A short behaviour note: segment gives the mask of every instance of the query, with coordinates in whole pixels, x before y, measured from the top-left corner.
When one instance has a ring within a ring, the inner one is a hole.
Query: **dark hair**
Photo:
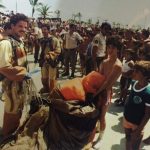
[[[145,29],[144,30],[143,28],[142,33],[147,39],[149,36],[149,31]]]
[[[49,32],[50,30],[50,26],[47,24],[42,24],[41,28],[46,27]]]
[[[148,53],[150,53],[150,44],[149,43],[145,43],[143,47],[145,52]]]
[[[144,46],[138,49],[139,57],[142,53],[142,56],[144,56],[144,60],[150,61],[150,44],[146,43],[145,45],[144,43]]]
[[[70,24],[69,25],[70,28],[76,27],[76,25],[72,23]]]
[[[106,45],[109,46],[107,45],[112,45],[118,49],[119,50],[121,50],[122,46],[122,44],[119,36],[115,35],[114,37],[114,35],[109,37],[108,38],[106,41]]]
[[[101,29],[105,29],[104,28],[108,30],[111,30],[111,25],[107,22],[103,22],[101,25]]]
[[[11,29],[11,26],[10,22],[6,22],[4,25],[4,30]]]
[[[14,24],[15,25],[20,21],[22,21],[29,22],[28,17],[23,14],[19,13],[16,14],[12,16],[11,16],[10,20],[10,24]]]

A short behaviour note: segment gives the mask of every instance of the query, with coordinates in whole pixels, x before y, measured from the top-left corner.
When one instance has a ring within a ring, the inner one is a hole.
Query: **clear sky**
[[[108,19],[108,22],[118,22],[125,25],[127,24],[132,25],[140,25],[146,27],[150,26],[150,0],[40,0],[38,1],[44,3],[51,7],[51,11],[59,9],[61,11],[61,15],[62,19],[72,18],[72,14],[80,12],[83,16],[82,19],[85,20],[92,18],[93,21],[96,21],[98,18],[101,22]],[[31,16],[31,12],[32,12],[29,0],[1,0],[2,4],[6,6],[6,9],[2,10],[5,12],[8,10],[12,10],[16,11],[16,2],[17,4],[17,12],[25,13],[26,15]],[[53,14],[54,18],[57,14]],[[37,16],[37,14],[34,15]]]

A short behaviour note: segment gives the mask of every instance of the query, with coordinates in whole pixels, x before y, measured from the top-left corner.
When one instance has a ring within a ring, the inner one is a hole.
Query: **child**
[[[126,104],[125,105],[124,114],[124,118],[123,125],[125,130],[126,140],[126,150],[139,150],[141,142],[143,135],[143,130],[148,121],[150,117],[150,85],[148,81],[150,78],[150,61],[138,61],[135,63],[134,70],[132,76],[133,80],[131,92],[128,99]]]
[[[130,86],[131,80],[132,68],[134,64],[134,58],[135,52],[131,49],[126,49],[125,52],[125,60],[123,64],[122,71],[122,75],[120,79],[120,98],[115,101],[116,105],[119,106],[123,106],[127,96],[128,89]]]

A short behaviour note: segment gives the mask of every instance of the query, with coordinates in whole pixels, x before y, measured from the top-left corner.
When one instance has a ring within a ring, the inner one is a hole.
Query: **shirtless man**
[[[99,102],[98,107],[99,107],[101,112],[99,118],[100,126],[99,133],[100,131],[99,136],[95,143],[93,144],[95,148],[99,145],[97,144],[96,143],[100,140],[101,140],[105,130],[106,126],[105,116],[108,109],[108,107],[111,101],[112,93],[112,87],[118,78],[121,74],[122,68],[122,64],[120,60],[118,59],[117,52],[119,49],[121,43],[119,37],[117,36],[112,36],[108,38],[106,42],[108,55],[108,58],[104,60],[102,64],[99,67],[99,72],[105,76],[106,78],[104,83],[100,88],[95,96],[102,92],[102,91],[106,91],[106,96],[102,97],[101,98],[101,93],[99,97]]]

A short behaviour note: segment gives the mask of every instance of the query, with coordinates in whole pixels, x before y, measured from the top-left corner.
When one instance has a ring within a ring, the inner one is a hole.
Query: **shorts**
[[[41,68],[41,72],[42,78],[47,79],[47,78],[51,80],[55,80],[57,75],[57,68],[53,68],[49,65],[47,65],[49,64],[45,65]]]
[[[127,129],[129,129],[136,130],[138,126],[138,125],[132,123],[126,120],[124,116],[123,121],[123,127]]]

